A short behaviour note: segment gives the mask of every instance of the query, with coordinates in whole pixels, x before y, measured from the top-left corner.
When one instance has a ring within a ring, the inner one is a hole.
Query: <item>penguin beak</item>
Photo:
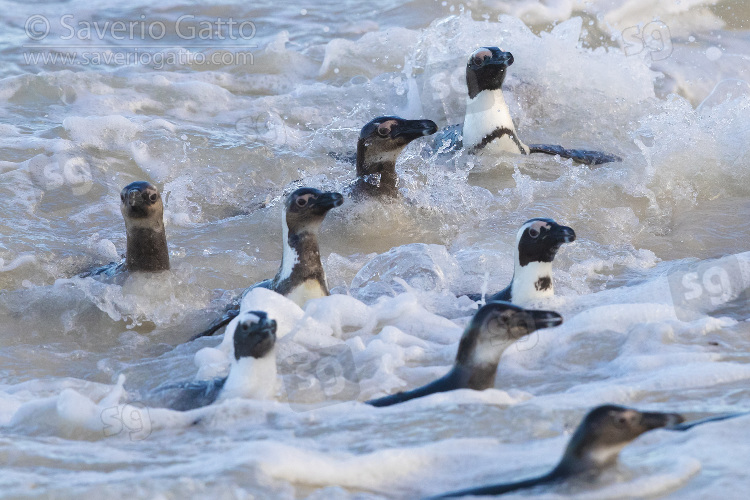
[[[534,327],[531,331],[558,326],[563,323],[563,317],[558,313],[553,311],[537,310],[525,310],[529,318],[529,323]]]
[[[494,53],[492,57],[489,61],[485,62],[485,65],[499,65],[505,67],[512,65],[514,61],[513,55],[509,52],[501,52]]]
[[[142,192],[138,189],[134,188],[128,191],[127,196],[127,203],[132,207],[143,205],[144,201]]]
[[[313,207],[327,211],[331,209],[343,205],[344,198],[342,194],[334,192],[327,192],[318,196],[312,203]]]
[[[576,237],[575,233],[573,229],[569,227],[555,224],[550,232],[550,236],[558,243],[570,243],[575,241]]]
[[[682,415],[675,413],[645,412],[641,412],[641,425],[647,430],[666,427],[671,427],[680,424],[685,420]]]
[[[402,137],[403,138],[410,142],[418,138],[436,133],[438,129],[437,125],[432,120],[404,120],[390,133],[393,139]]]

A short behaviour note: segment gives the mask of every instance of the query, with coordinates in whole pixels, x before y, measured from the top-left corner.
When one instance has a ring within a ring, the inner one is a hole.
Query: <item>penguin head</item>
[[[551,263],[562,244],[575,241],[576,235],[572,228],[557,224],[554,220],[546,218],[534,218],[526,222],[519,230],[517,234],[517,264],[523,267],[533,262],[544,262]]]
[[[466,366],[472,366],[493,364],[497,365],[504,350],[515,341],[539,329],[553,327],[562,324],[563,320],[561,315],[552,311],[525,309],[505,301],[494,301],[486,304],[477,311],[464,332],[459,345],[457,362]]]
[[[394,162],[404,147],[414,140],[421,137],[434,134],[438,129],[437,125],[431,120],[408,120],[395,116],[382,116],[369,121],[361,130],[357,147],[357,164],[359,169],[361,164],[371,164],[383,162]],[[359,175],[375,173],[367,171]]]
[[[273,348],[275,344],[277,324],[275,320],[269,319],[266,313],[261,311],[251,311],[240,315],[233,335],[235,360],[239,360],[244,357],[261,358],[268,354]]]
[[[285,202],[285,220],[289,232],[293,234],[309,230],[315,231],[319,227],[328,211],[343,204],[344,199],[342,194],[334,192],[324,192],[313,188],[305,187],[296,190],[288,196]]]
[[[497,47],[481,47],[471,54],[467,63],[466,72],[466,79],[470,98],[473,99],[477,95],[484,90],[495,90],[501,88],[506,76],[506,70],[514,61],[513,55],[509,52],[505,52]]]
[[[144,181],[137,181],[129,184],[123,188],[120,194],[121,202],[121,213],[127,222],[142,219],[157,219],[161,221],[163,217],[163,204],[161,196],[157,188],[151,183]]]
[[[568,469],[564,472],[573,473],[606,466],[615,462],[619,453],[624,446],[642,434],[653,429],[672,426],[683,422],[684,418],[676,413],[644,412],[617,405],[605,405],[594,408],[586,415],[576,430],[567,447],[559,468]]]

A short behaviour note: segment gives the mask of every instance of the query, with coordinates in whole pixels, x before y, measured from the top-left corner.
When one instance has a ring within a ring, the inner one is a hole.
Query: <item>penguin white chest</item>
[[[300,284],[293,288],[286,296],[288,298],[301,307],[304,307],[305,303],[309,300],[324,297],[328,295],[325,290],[317,280],[310,279]]]
[[[528,153],[528,147],[518,140],[515,128],[507,105],[501,89],[494,90],[484,90],[473,98],[468,98],[463,129],[463,144],[468,150],[482,145],[483,141],[488,141],[476,152],[487,153],[509,152],[514,153]]]
[[[524,266],[517,265],[511,287],[511,299],[514,304],[522,305],[528,302],[550,297],[554,295],[554,290],[552,280],[552,268],[551,263],[543,262],[531,262]]]

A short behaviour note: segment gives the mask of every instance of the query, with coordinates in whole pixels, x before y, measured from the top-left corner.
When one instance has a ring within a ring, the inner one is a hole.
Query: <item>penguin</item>
[[[509,483],[480,487],[453,492],[433,497],[431,499],[471,496],[485,496],[498,495],[522,489],[557,483],[580,476],[589,478],[615,463],[621,450],[630,442],[645,432],[659,428],[668,428],[684,421],[683,417],[676,413],[642,412],[637,410],[615,405],[604,405],[595,408],[588,413],[578,427],[569,442],[561,460],[553,470],[540,477]]]
[[[335,192],[323,192],[313,188],[305,187],[296,190],[286,198],[282,212],[282,236],[283,248],[281,265],[275,277],[255,284],[244,291],[242,297],[251,290],[258,287],[270,289],[290,299],[302,308],[308,300],[329,295],[325,273],[321,262],[318,241],[318,231],[328,211],[343,204],[343,195]],[[201,337],[212,335],[221,328],[227,325],[239,312],[239,304],[233,304],[226,312],[223,317],[214,322],[208,329],[195,336],[191,340]]]
[[[576,235],[572,228],[557,224],[554,220],[547,218],[532,218],[522,225],[517,234],[516,245],[514,252],[514,274],[510,283],[505,289],[486,298],[488,302],[498,300],[521,304],[553,296],[554,292],[552,277],[552,264],[557,252],[563,244],[575,241]],[[470,294],[466,295],[473,300],[478,301],[482,299],[482,294]]]
[[[231,398],[242,398],[265,399],[272,397],[275,392],[276,376],[276,364],[275,347],[277,323],[262,311],[248,311],[240,314],[228,328],[233,328],[234,355],[228,376],[211,380],[194,381],[182,384],[164,386],[156,389],[157,393],[169,390],[178,390],[168,405],[173,410],[186,411],[209,405],[215,402]]]
[[[398,197],[398,178],[395,167],[398,156],[408,144],[418,138],[436,133],[438,129],[437,125],[431,120],[406,120],[396,116],[380,116],[367,123],[361,130],[357,144],[356,159],[356,178],[350,195],[356,200],[370,197],[393,198]]]
[[[389,406],[436,393],[465,388],[479,391],[493,387],[499,361],[505,349],[517,340],[539,329],[559,326],[564,321],[558,313],[550,311],[528,310],[506,302],[490,302],[478,310],[462,334],[453,368],[444,376],[422,387],[406,392],[402,392],[365,402],[376,407]]]
[[[80,277],[99,276],[113,277],[128,272],[156,272],[170,269],[169,255],[163,218],[163,201],[158,189],[151,183],[144,181],[137,181],[129,184],[123,188],[120,194],[120,208],[125,222],[127,241],[125,259],[119,263],[113,262],[107,265],[79,275]]]
[[[443,133],[435,137],[434,145],[438,151],[443,152],[449,149],[459,149],[463,147],[471,154],[496,154],[504,152],[526,155],[533,153],[543,153],[572,159],[577,162],[589,165],[594,165],[622,160],[619,156],[596,151],[563,148],[562,146],[538,144],[526,145],[519,138],[503,95],[502,88],[508,68],[514,61],[513,55],[496,47],[481,47],[470,55],[466,68],[466,78],[468,93],[465,116],[463,125],[454,125],[445,129]]]

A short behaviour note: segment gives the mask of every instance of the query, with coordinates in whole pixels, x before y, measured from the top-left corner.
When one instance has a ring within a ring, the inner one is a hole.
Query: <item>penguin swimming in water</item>
[[[321,262],[318,241],[318,231],[328,211],[343,204],[343,195],[333,192],[323,192],[314,188],[305,187],[296,190],[286,198],[282,212],[282,233],[283,249],[281,265],[275,277],[256,284],[245,290],[242,295],[255,288],[267,288],[287,297],[302,307],[308,300],[329,295],[325,273]],[[205,331],[195,336],[191,340],[204,336],[212,335],[218,330],[228,324],[239,313],[239,304],[235,304],[228,309],[223,317],[216,321]]]
[[[389,406],[436,393],[466,388],[480,391],[493,387],[498,365],[505,349],[519,339],[539,329],[559,326],[563,320],[559,314],[551,311],[527,310],[506,302],[490,302],[479,309],[466,328],[461,338],[453,368],[444,376],[439,379],[412,391],[402,392],[366,402],[376,407]]]
[[[684,421],[683,417],[675,413],[643,412],[616,405],[604,405],[593,409],[584,418],[571,438],[560,462],[552,471],[540,477],[509,483],[480,487],[453,492],[429,498],[433,499],[469,496],[483,496],[498,495],[522,489],[561,482],[576,477],[599,474],[602,470],[615,463],[621,450],[630,442],[645,432],[659,428],[668,428]]]
[[[534,218],[526,222],[519,230],[517,234],[517,242],[514,251],[514,274],[510,283],[505,289],[486,298],[487,302],[500,300],[521,304],[530,301],[552,296],[554,292],[552,277],[552,263],[558,250],[563,244],[575,241],[576,235],[572,228],[557,224],[554,220],[546,218]],[[468,294],[470,299],[477,301],[482,299],[481,294]]]
[[[443,133],[436,136],[434,143],[438,151],[465,147],[471,154],[507,152],[526,155],[533,153],[542,153],[570,158],[579,163],[593,165],[622,160],[618,156],[597,151],[570,149],[555,145],[533,144],[525,145],[518,136],[502,91],[502,85],[506,76],[507,68],[514,63],[513,55],[496,47],[481,47],[470,55],[466,68],[466,80],[468,88],[468,95],[464,123],[445,128]]]
[[[356,159],[356,179],[352,189],[352,198],[359,199],[370,197],[396,197],[398,193],[398,178],[395,167],[398,156],[408,144],[418,138],[434,134],[438,129],[437,125],[431,120],[406,120],[396,116],[381,116],[370,121],[361,130],[357,144]]]
[[[127,241],[125,260],[120,263],[113,262],[107,265],[79,275],[80,277],[101,276],[113,277],[122,273],[138,271],[153,272],[168,270],[170,265],[163,215],[164,208],[161,196],[158,189],[151,183],[144,181],[137,181],[129,184],[123,188],[120,194],[121,203],[120,208],[125,222]]]
[[[177,394],[168,405],[172,410],[185,411],[209,405],[217,401],[237,397],[259,399],[266,399],[274,395],[276,380],[276,362],[275,349],[277,322],[268,318],[266,313],[261,311],[242,312],[234,321],[233,341],[234,345],[234,355],[228,376],[211,380],[196,381],[177,385],[170,385],[157,389],[157,391],[178,390]]]

